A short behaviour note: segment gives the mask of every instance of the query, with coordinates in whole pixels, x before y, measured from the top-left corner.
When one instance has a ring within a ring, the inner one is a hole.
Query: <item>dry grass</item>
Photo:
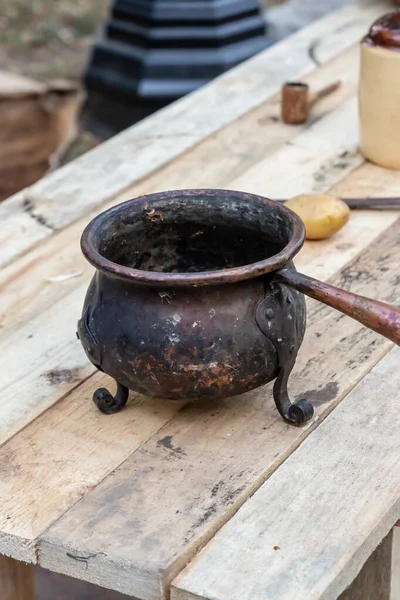
[[[66,77],[79,78],[86,63],[93,35],[101,21],[105,19],[107,12],[108,0],[0,0],[0,60],[2,68],[27,75],[40,80],[48,80],[53,78]]]

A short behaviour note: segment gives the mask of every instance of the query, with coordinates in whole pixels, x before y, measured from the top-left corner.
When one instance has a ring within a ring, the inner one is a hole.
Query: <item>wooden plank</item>
[[[334,600],[354,579],[368,558],[392,527],[400,512],[400,465],[398,458],[400,450],[398,397],[400,349],[396,347],[369,374],[311,436],[285,462],[238,512],[173,584],[172,600],[210,599],[217,600],[259,599]]]
[[[81,287],[82,299],[86,283],[79,278],[57,284],[42,283],[44,278],[59,274],[76,268],[71,256],[81,258],[75,234],[73,247],[66,231],[52,241],[48,248],[34,250],[33,257],[21,259],[20,277],[10,277],[9,304],[7,327],[14,328],[19,324],[23,329],[13,335],[18,337],[5,337],[1,355],[6,357],[18,343],[22,343],[25,368],[28,373],[27,383],[21,371],[22,387],[18,388],[19,380],[15,375],[15,357],[9,357],[14,366],[5,376],[9,384],[8,391],[2,395],[3,402],[7,402],[11,421],[2,431],[3,441],[38,414],[76,386],[80,378],[88,376],[92,371],[74,336],[75,322],[80,309],[79,292],[75,286]],[[398,216],[394,213],[381,213],[374,215],[374,221],[369,213],[354,213],[353,218],[337,239],[330,240],[324,248],[327,252],[326,269],[319,274],[325,277],[331,275],[373,239]],[[385,184],[390,194],[398,184],[397,178],[387,175],[384,182],[381,178],[382,171],[366,164],[343,183],[351,194],[356,194],[361,181],[382,190]],[[307,244],[297,263],[310,273],[322,271],[321,258],[317,245]],[[43,524],[47,524],[56,518],[40,494],[33,505],[40,514],[34,536]],[[17,541],[17,535],[15,531],[2,542],[9,551],[19,552],[21,544]],[[42,485],[42,492],[46,497],[54,487],[61,484],[49,474],[48,486]],[[36,336],[35,353],[30,350],[32,358],[32,369],[26,360],[27,344],[33,343],[32,333]],[[33,561],[34,548],[24,539],[24,557],[29,556]],[[71,462],[73,473],[65,470],[65,477],[72,478],[79,460],[75,457]],[[79,387],[65,402],[81,401]],[[87,419],[80,418],[89,430],[93,425],[90,411]],[[100,480],[107,471],[107,467],[102,468],[95,464],[100,474],[93,474]],[[179,406],[170,405],[167,420],[179,410]],[[24,398],[29,401],[28,411],[24,413],[23,402]],[[14,315],[12,301],[18,298],[16,313]],[[115,458],[116,464],[126,456],[117,454]],[[40,389],[40,396],[32,395],[32,390]],[[1,299],[7,296],[7,285],[3,290]],[[76,501],[76,493],[71,495],[70,502]],[[43,352],[47,359],[41,364]],[[73,422],[65,426],[74,428]],[[45,311],[52,304],[51,312]],[[96,383],[89,384],[95,390]],[[33,314],[35,309],[39,311],[38,315]],[[14,374],[14,383],[9,383]],[[65,239],[57,245],[63,235]],[[20,455],[24,456],[25,452],[20,450]],[[65,350],[71,353],[66,357]],[[61,453],[58,460],[63,461]],[[81,477],[78,469],[76,476]],[[35,296],[35,303],[30,302]]]
[[[55,402],[61,396],[77,386],[78,381],[91,373],[91,367],[80,349],[79,343],[75,339],[73,334],[76,315],[78,308],[71,300],[71,296],[53,307],[53,313],[48,311],[38,317],[36,323],[39,334],[36,339],[38,359],[36,361],[43,370],[43,375],[39,380],[42,402],[48,392],[47,402]],[[32,419],[42,407],[37,396],[32,397],[32,386],[37,386],[37,369],[31,373],[28,368],[27,383],[19,388],[19,393],[10,393],[13,389],[12,385],[7,388],[8,393],[2,396],[7,407],[2,409],[3,419],[2,437],[3,441],[25,423]],[[54,512],[49,514],[47,497],[51,496],[50,491],[54,488],[60,488],[58,463],[56,459],[55,481],[52,477],[52,472],[49,468],[46,486],[40,475],[40,492],[35,502],[29,497],[29,507],[25,520],[30,523],[31,510],[37,515],[38,529],[29,537],[33,539],[40,528],[55,519]],[[90,403],[89,394],[83,391],[82,387],[78,387],[66,400],[55,408],[57,415],[60,410],[62,415],[64,402],[69,406],[82,403],[87,403],[88,412],[83,414],[79,410],[77,414],[80,425],[90,431],[93,427],[93,409]],[[18,435],[15,453],[25,458],[31,447],[41,443],[41,431],[47,430],[46,419],[54,413],[50,411],[44,415],[44,419],[34,422],[34,432],[37,428],[38,443],[33,444],[30,436],[31,428],[27,429]],[[61,355],[61,363],[48,363],[47,360],[57,360],[58,355],[61,347],[48,345],[45,354],[48,357],[45,362],[39,360],[40,354],[43,349],[43,341],[57,343],[60,335],[64,352],[69,344],[71,348],[70,360],[72,364],[66,363],[65,355]],[[72,473],[68,475],[68,467],[64,466],[63,473],[72,487],[71,479],[75,471],[79,479],[77,495],[81,486],[81,472],[76,470],[76,465],[80,459],[80,452],[78,457],[72,455],[71,460]],[[7,338],[4,345],[3,356],[7,359],[7,352],[12,354],[16,343],[13,338]],[[36,322],[30,322],[24,329],[24,334],[21,338],[25,344],[33,343],[34,338],[29,339],[29,333]],[[307,247],[299,259],[299,265],[308,266],[309,272],[314,261],[308,259]],[[24,421],[25,414],[21,414],[21,409],[24,405],[22,401],[24,397],[30,400],[29,408],[31,412]],[[180,409],[180,404],[168,404],[167,420]],[[348,254],[344,253],[340,254],[336,253],[336,268],[347,261]],[[71,411],[71,425],[64,416],[62,421],[67,430],[75,428],[74,417],[74,411]],[[6,507],[6,498],[13,499],[16,495],[16,489],[11,493],[7,486],[3,503]],[[90,380],[86,383],[93,390],[102,383],[97,378]],[[62,461],[64,449],[61,445],[59,451],[58,461]],[[11,370],[6,372],[4,382],[13,375]],[[8,429],[4,426],[8,413],[11,420],[8,424]],[[118,465],[118,460],[122,460],[118,452],[113,459]],[[61,305],[63,310],[63,317],[60,324],[59,314]],[[95,440],[102,445],[107,445],[108,440]],[[96,468],[102,473],[106,472],[106,466],[103,471],[96,462]],[[9,552],[11,541],[7,538],[6,547]],[[24,521],[19,513],[19,524],[21,528]],[[68,315],[68,306],[74,307],[69,317]],[[7,520],[7,532],[13,523]],[[26,531],[19,530],[20,535],[28,536]],[[38,275],[43,269],[43,265],[38,266]],[[72,295],[76,304],[77,301],[77,293]],[[25,436],[29,436],[25,448],[24,444]],[[332,260],[330,268],[334,270],[335,266]],[[77,361],[77,351],[82,362]],[[22,478],[24,489],[28,486]],[[369,238],[365,238],[362,243],[367,243]],[[26,353],[24,364],[27,365],[27,358]],[[14,396],[16,400],[13,402],[9,402]],[[351,231],[349,240],[355,232]],[[314,268],[320,269],[317,263]],[[70,370],[64,367],[69,364]],[[20,383],[17,377],[16,385]],[[73,494],[69,500],[74,500]],[[377,234],[376,228],[373,235]],[[58,256],[53,257],[58,261]],[[118,433],[123,436],[123,431]],[[101,476],[95,473],[95,477]],[[329,269],[325,274],[329,273]],[[27,556],[31,557],[31,553]]]
[[[390,4],[387,0],[379,2],[367,2],[360,0],[294,34],[290,39],[278,44],[225,74],[207,86],[171,105],[98,147],[72,163],[54,172],[36,184],[9,199],[0,206],[0,220],[2,224],[0,235],[0,264],[6,264],[41,240],[115,197],[128,187],[186,151],[213,133],[264,102],[276,94],[283,82],[288,79],[298,78],[314,70],[316,64],[310,55],[310,48],[318,48],[318,61],[325,63],[358,41],[375,18],[387,10]]]
[[[287,169],[291,172],[290,186],[296,185],[297,192],[309,188],[327,189],[329,183],[335,183],[363,161],[362,157],[356,153],[349,152],[343,157],[345,143],[356,146],[357,132],[354,126],[354,98],[292,139],[291,146],[287,145],[270,158],[270,163],[257,163],[256,167],[243,174],[239,181],[245,189],[257,187],[258,170],[262,169],[264,180],[261,191],[265,193],[280,190],[281,194],[290,191],[282,177],[281,169],[277,169],[284,156]],[[7,280],[12,279],[14,283],[20,284],[17,295],[15,285],[3,293],[3,304],[0,309],[7,316],[17,297],[21,303],[23,297],[35,293],[36,299],[44,286],[48,292],[48,279],[63,273],[78,273],[85,269],[86,264],[81,258],[78,240],[85,223],[80,222],[65,233],[38,250],[6,269],[0,277],[0,285],[4,288]],[[30,288],[28,293],[23,291],[27,288],[26,270],[37,261],[40,256],[48,258],[46,262],[42,262],[33,279],[34,289]],[[311,153],[309,149],[314,136],[328,141],[324,144],[324,152],[318,147]],[[74,281],[69,285],[58,286],[58,290],[74,288]],[[180,175],[181,184],[186,185],[190,180]],[[137,190],[138,193],[148,191],[149,185],[154,186],[154,182],[150,182],[145,189]],[[17,279],[18,269],[24,274],[23,281]],[[5,320],[4,326],[15,328],[15,324]],[[29,318],[33,318],[29,307],[23,307],[28,309]],[[167,179],[163,179],[164,183],[172,183]],[[235,181],[230,187],[237,187]],[[57,254],[57,260],[51,259]]]
[[[41,444],[42,437],[40,432],[48,430],[47,419],[59,411],[63,417],[62,422],[66,432],[76,428],[75,418],[79,419],[79,425],[89,432],[94,428],[93,419],[97,414],[90,402],[90,394],[85,391],[87,385],[92,391],[102,384],[97,374],[95,379],[88,380],[84,387],[78,387],[59,405],[47,413],[33,424],[33,430],[38,439],[34,444],[32,440],[31,428],[27,428],[18,435],[11,443],[11,447],[16,449],[10,451],[10,444],[6,446],[6,451],[21,457],[25,463],[31,448]],[[24,478],[19,479],[23,484],[21,491],[21,507],[18,512],[18,535],[32,540],[46,525],[54,520],[60,514],[56,511],[49,510],[48,498],[51,498],[51,491],[55,488],[59,489],[62,496],[62,486],[59,480],[59,463],[65,460],[64,454],[65,448],[61,445],[57,450],[57,457],[54,453],[51,458],[56,466],[55,473],[49,467],[47,479],[43,479],[41,471],[39,475],[40,481],[36,481],[39,491],[37,497],[33,498],[29,495],[29,506],[26,514],[24,511],[24,505],[26,498],[22,490],[28,487]],[[40,383],[41,395],[48,393],[47,402],[55,402],[63,395],[76,386],[80,377],[87,376],[92,370],[82,352],[81,372],[77,366],[77,356],[76,352],[79,346],[73,337],[73,328],[75,316],[71,315],[71,322],[68,321],[67,312],[67,304],[63,302],[63,316],[62,321],[69,333],[65,334],[67,340],[71,337],[71,358],[72,362],[70,372],[64,368],[66,363],[62,356],[60,362],[51,368],[45,363],[44,373],[53,373]],[[67,480],[70,493],[67,500],[59,501],[61,506],[67,506],[73,503],[79,495],[79,491],[82,487],[82,481],[85,477],[77,467],[82,457],[78,447],[74,450],[79,456],[73,456],[73,449],[70,449],[71,455],[71,472],[65,463],[63,470],[63,475]],[[17,430],[18,422],[21,427],[21,405],[16,400],[21,403],[21,393],[10,396],[5,392],[2,397],[8,400],[10,414],[12,421],[8,425],[8,429],[4,428],[2,432],[4,440]],[[49,332],[54,332],[54,339],[58,342],[58,335],[63,332],[59,325],[60,319],[58,318],[59,310],[56,305],[54,320],[48,312],[38,318],[38,330],[42,335],[47,326]],[[6,518],[10,515],[5,515],[6,533],[2,548],[6,548],[8,552],[19,552],[20,543],[13,546],[13,540],[17,535],[12,521]],[[312,272],[312,264],[314,264],[316,271],[320,270],[320,266],[307,251],[308,245],[299,259],[300,266],[308,266],[308,272]],[[27,385],[24,393],[32,402],[30,406],[32,412],[23,422],[31,420],[37,413],[40,407],[36,396],[31,398],[31,388]],[[353,248],[342,252],[336,251],[336,267],[345,264]],[[94,463],[97,470],[93,475],[93,479],[100,480],[107,472],[108,461],[105,466]],[[181,405],[173,403],[167,403],[168,407],[166,418],[168,420],[179,411]],[[11,492],[7,484],[4,493],[5,497],[2,503],[6,507],[8,501],[17,495],[16,488]],[[24,551],[23,558],[27,560],[33,560],[34,549],[24,542]],[[88,411],[71,410],[68,414],[68,419],[64,412],[64,405],[70,406],[82,405]],[[36,516],[34,531],[29,537],[25,527],[31,527],[31,518],[32,510]],[[58,348],[49,346],[45,354],[52,359],[57,356]],[[126,448],[124,446],[122,456],[117,453],[112,454],[116,465],[126,457]],[[102,447],[106,447],[109,442],[107,438],[98,437],[95,441]],[[74,477],[78,478],[77,488],[73,494],[71,491]],[[117,428],[114,433],[116,438],[127,434]],[[334,263],[332,259],[325,274],[329,273],[330,268],[334,273]],[[317,388],[321,380],[316,372],[315,385]],[[37,342],[42,348],[43,338],[38,334]],[[361,240],[365,244],[373,238],[365,238]],[[35,383],[35,371],[29,381]],[[370,231],[369,235],[377,235],[377,230]],[[349,239],[352,239],[355,230],[351,230]],[[27,336],[30,329],[28,325],[25,331]],[[10,343],[10,348],[15,348],[15,343]],[[15,471],[20,473],[23,465]],[[31,478],[31,469],[26,475]],[[362,231],[357,234],[362,238]],[[5,408],[1,414],[6,415]],[[104,435],[101,428],[99,434]],[[34,487],[34,479],[30,487]],[[160,427],[164,423],[157,423]],[[65,340],[61,339],[62,343],[65,344]],[[107,378],[102,378],[105,383]],[[29,341],[28,336],[25,343]],[[379,291],[375,290],[378,296]],[[89,481],[88,486],[93,482]],[[53,423],[51,428],[55,427]]]
[[[171,419],[182,404],[156,400],[151,402],[143,396],[133,394],[126,410],[109,418],[98,411],[92,403],[91,398],[94,389],[109,384],[109,378],[99,372],[12,439],[0,451],[1,476],[0,481],[0,544],[1,552],[23,561],[36,562],[37,558],[35,540],[46,528],[101,481],[109,473],[123,462],[133,451]]]
[[[34,583],[32,566],[14,560],[4,556],[0,556],[0,582],[1,600],[34,600]]]
[[[0,308],[5,324],[0,347],[3,371],[3,392],[0,398],[2,421],[0,425],[0,444],[32,420],[76,386],[79,381],[89,376],[94,371],[75,336],[76,322],[80,314],[89,279],[92,271],[85,266],[83,276],[64,283],[69,285],[50,284],[42,279],[56,274],[62,263],[69,257],[79,265],[83,263],[78,244],[78,236],[75,225],[73,231],[73,245],[65,253],[65,241],[71,239],[67,231],[62,240],[47,249],[47,259],[32,265],[28,275],[23,268],[20,278],[12,278],[11,287],[4,286]],[[327,139],[325,151],[312,153],[306,146],[311,144],[307,129],[293,139],[300,139],[294,155],[287,156],[286,165],[294,179],[301,180],[304,185],[314,186],[322,166],[340,161],[341,168],[335,169],[319,185],[338,181],[363,161],[359,154],[349,154],[347,159],[339,158],[346,140],[350,140],[350,129],[354,115],[354,104],[352,99],[312,126],[313,135]],[[271,186],[282,185],[282,172],[267,167],[268,181]],[[21,361],[15,361],[15,348],[20,348]],[[253,184],[253,170],[247,182],[250,189]],[[387,224],[387,216],[381,219],[383,226]],[[305,169],[305,161],[312,165],[310,169]],[[332,134],[337,128],[342,134]],[[33,294],[36,302],[30,302]],[[19,299],[15,310],[15,298]],[[78,273],[83,267],[76,266]],[[336,270],[339,263],[334,262]],[[370,238],[361,236],[361,240]]]
[[[270,386],[215,404],[190,405],[143,445],[118,469],[46,532],[39,543],[39,562],[45,567],[148,600],[160,599],[167,594],[170,581],[276,468],[285,460],[304,438],[392,347],[391,343],[322,305],[311,302],[306,337],[290,382],[292,397],[307,397],[316,405],[316,419],[304,429],[297,429],[283,424],[273,406]],[[333,278],[333,283],[392,302],[398,299],[397,245],[400,241],[400,220],[354,261]],[[87,565],[65,556],[67,552],[76,556],[92,556]]]
[[[391,596],[391,568],[393,540],[393,531],[392,529],[368,559],[358,575],[349,587],[339,596],[338,600],[390,600]]]
[[[333,185],[345,174],[364,162],[363,158],[358,151],[358,129],[357,98],[353,97],[329,114],[320,122],[316,123],[285,144],[282,148],[266,159],[255,164],[239,177],[233,180],[229,188],[261,194],[273,198],[288,198],[300,193],[318,193]],[[346,130],[341,129],[346,122]],[[293,169],[295,165],[302,168]]]
[[[0,343],[0,355],[2,359],[2,393],[0,397],[0,444],[10,437],[84,380],[92,374],[94,370],[75,335],[77,319],[80,313],[83,299],[82,290],[78,289],[52,306],[48,310],[8,336],[4,336]]]
[[[343,229],[330,239],[315,242],[308,241],[295,262],[300,266],[298,260],[302,260],[301,269],[307,274],[323,279],[330,277],[337,270],[335,266],[339,256],[342,266],[354,258],[362,248],[366,247],[383,232],[385,228],[394,223],[400,214],[395,211],[352,211],[349,222]],[[377,196],[382,192],[389,195],[400,196],[400,179],[397,172],[382,169],[370,163],[366,163],[348,176],[340,181],[328,192],[339,197],[369,196]]]
[[[287,127],[270,119],[274,113],[278,113],[278,97],[272,102],[247,115],[234,126],[225,129],[156,174],[130,189],[122,198],[146,193],[167,187],[171,189],[182,187],[211,185],[215,187],[228,187],[233,173],[237,174],[287,140],[289,134],[292,139],[302,128]],[[0,274],[0,285],[2,292],[0,299],[0,321],[3,335],[31,319],[48,304],[52,304],[71,291],[79,284],[79,279],[51,284],[49,280],[63,274],[85,273],[85,282],[90,275],[90,270],[81,255],[78,240],[88,219],[84,219],[61,234],[52,238],[6,268]],[[316,88],[341,75],[343,83],[341,91],[320,104],[314,116],[317,120],[326,110],[334,108],[339,102],[353,93],[356,79],[358,47],[353,47],[323,68],[316,70],[307,80]],[[35,297],[35,303],[31,303],[31,297]],[[312,178],[308,185],[313,186]],[[240,151],[235,151],[240,144]],[[212,160],[213,156],[220,159]]]

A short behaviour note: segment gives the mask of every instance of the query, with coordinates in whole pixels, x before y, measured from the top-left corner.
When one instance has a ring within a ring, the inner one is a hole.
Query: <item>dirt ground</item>
[[[80,81],[89,59],[93,37],[106,19],[110,0],[0,0],[0,69],[18,73],[43,82],[65,78],[75,81]],[[62,163],[68,162],[97,145],[99,141],[88,132],[82,131],[63,158]]]

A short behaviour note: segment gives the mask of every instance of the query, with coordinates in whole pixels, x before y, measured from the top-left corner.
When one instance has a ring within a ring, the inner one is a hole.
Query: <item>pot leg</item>
[[[292,403],[289,398],[287,386],[289,377],[296,361],[297,353],[303,338],[305,327],[305,301],[302,295],[276,280],[266,281],[265,288],[265,297],[259,304],[256,311],[256,321],[261,330],[273,343],[276,350],[278,362],[278,374],[274,384],[273,393],[276,406],[283,419],[292,425],[301,426],[313,417],[313,406],[306,400],[302,399]]]
[[[295,358],[290,360],[282,360],[279,372],[274,384],[273,393],[276,406],[280,414],[284,419],[284,420],[293,425],[301,426],[312,418],[314,410],[310,402],[304,399],[300,399],[294,403],[291,402],[288,393],[287,385],[289,376],[295,363]]]
[[[106,388],[100,388],[95,391],[93,395],[93,402],[100,411],[105,414],[114,414],[120,411],[126,405],[129,395],[129,389],[121,384],[117,382],[117,391],[114,397]]]

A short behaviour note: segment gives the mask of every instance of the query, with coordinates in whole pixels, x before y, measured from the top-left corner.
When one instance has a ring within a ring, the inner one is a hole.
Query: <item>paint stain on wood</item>
[[[41,376],[46,378],[48,382],[52,385],[58,385],[62,383],[68,383],[79,382],[81,379],[80,370],[76,368],[72,369],[51,370]]]
[[[329,382],[321,387],[314,390],[309,390],[305,391],[295,398],[298,399],[304,398],[311,402],[315,406],[320,406],[325,404],[329,402],[334,399],[337,395],[339,391],[339,386],[338,382]]]
[[[173,436],[165,436],[165,437],[157,441],[157,447],[163,447],[171,451],[172,454],[178,457],[186,456],[186,454],[184,450],[180,447],[174,446],[172,442],[173,438]]]

